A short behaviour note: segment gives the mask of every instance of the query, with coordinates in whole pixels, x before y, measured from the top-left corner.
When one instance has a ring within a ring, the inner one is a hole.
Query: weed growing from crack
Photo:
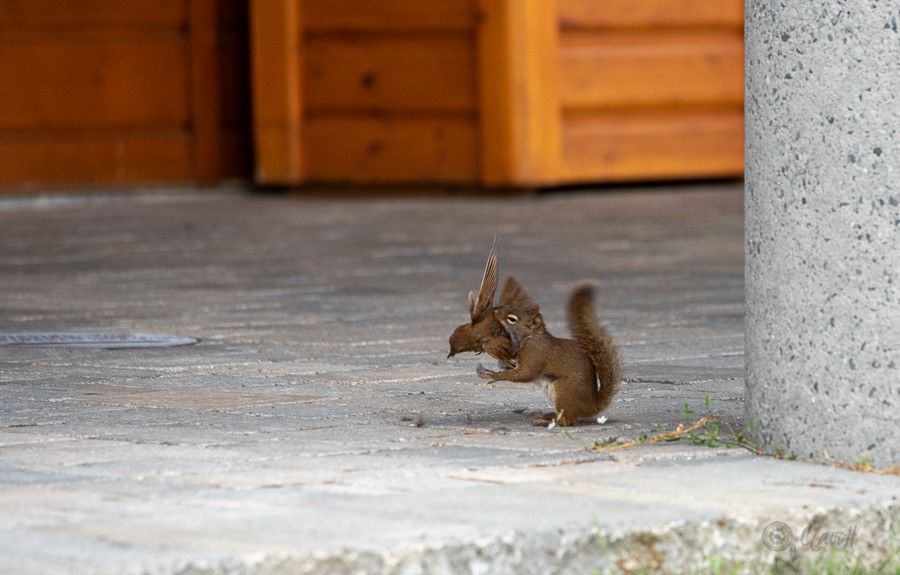
[[[621,441],[616,438],[604,441],[599,440],[584,446],[589,450],[597,452],[613,451],[631,448],[644,444],[667,443],[686,441],[698,446],[705,445],[711,448],[725,447],[729,448],[742,447],[758,455],[764,454],[746,435],[754,427],[756,421],[752,421],[742,430],[736,433],[732,427],[718,416],[713,414],[710,408],[712,396],[706,396],[705,401],[706,414],[698,419],[691,421],[696,414],[690,408],[689,402],[685,401],[682,417],[686,420],[679,424],[675,430],[666,432],[659,428],[655,434],[641,433],[635,441]],[[563,428],[569,438],[573,437]]]
[[[749,433],[756,424],[756,420],[751,420],[749,424],[738,432],[711,411],[712,396],[708,395],[704,398],[705,415],[695,420],[696,411],[691,410],[689,402],[685,401],[681,414],[684,420],[673,431],[663,431],[661,424],[653,434],[641,433],[636,440],[623,441],[616,437],[605,440],[586,441],[571,434],[558,418],[550,428],[558,427],[567,438],[581,444],[586,450],[596,452],[608,452],[632,448],[646,444],[667,443],[687,441],[694,445],[712,448],[725,447],[729,449],[738,447],[746,449],[755,455],[772,457],[776,459],[792,461],[797,459],[796,453],[786,453],[782,446],[776,444],[774,453],[767,453],[750,440]],[[861,458],[854,464],[848,464],[842,461],[817,461],[817,463],[858,472],[900,476],[900,465],[884,469],[874,468],[869,459]]]

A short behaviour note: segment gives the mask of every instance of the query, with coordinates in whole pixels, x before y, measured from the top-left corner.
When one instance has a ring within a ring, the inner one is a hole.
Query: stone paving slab
[[[825,533],[858,533],[854,552],[871,564],[897,548],[899,479],[753,455],[745,450],[667,443],[601,454],[587,449],[596,441],[628,440],[669,430],[711,411],[737,431],[747,425],[743,412],[742,194],[740,184],[548,194],[526,198],[331,199],[263,196],[233,190],[0,201],[0,333],[89,331],[174,334],[200,338],[195,346],[146,349],[0,347],[0,570],[15,573],[530,573],[702,571],[718,558],[755,566],[791,558],[791,546],[772,550],[764,541],[767,525],[782,521],[794,536],[797,565],[817,561],[826,551],[801,540],[807,526]],[[527,412],[549,407],[539,388],[511,383],[488,384],[475,376],[476,356],[446,359],[448,335],[466,317],[465,295],[477,286],[493,233],[501,235],[500,272],[517,276],[541,304],[551,330],[564,335],[563,310],[570,286],[585,277],[599,281],[598,312],[622,348],[627,381],[603,424],[549,430],[530,426]]]

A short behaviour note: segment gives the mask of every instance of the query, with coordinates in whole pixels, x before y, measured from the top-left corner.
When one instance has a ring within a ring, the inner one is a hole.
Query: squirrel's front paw
[[[486,368],[480,363],[476,367],[476,372],[481,378],[486,379],[492,379],[495,372],[492,371]]]

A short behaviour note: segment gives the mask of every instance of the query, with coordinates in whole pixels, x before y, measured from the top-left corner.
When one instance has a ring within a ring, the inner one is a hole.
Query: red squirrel
[[[537,304],[512,303],[494,308],[493,315],[508,335],[517,359],[516,366],[508,370],[492,371],[481,368],[477,371],[481,377],[493,381],[535,382],[541,384],[554,406],[555,414],[548,414],[533,424],[542,425],[557,422],[563,425],[571,425],[582,419],[595,416],[608,408],[619,389],[621,378],[620,356],[607,331],[598,324],[593,311],[593,285],[581,284],[572,292],[568,309],[568,322],[574,339],[557,338],[547,331]]]

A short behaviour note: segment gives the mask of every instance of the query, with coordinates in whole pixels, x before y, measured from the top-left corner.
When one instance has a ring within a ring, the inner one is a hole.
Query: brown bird
[[[468,298],[468,306],[471,322],[459,325],[449,338],[450,348],[448,358],[462,352],[472,351],[478,354],[486,352],[508,367],[515,366],[516,351],[508,335],[493,313],[494,305],[493,301],[498,282],[497,261],[499,250],[499,240],[495,237],[486,265],[477,297],[470,291]],[[538,307],[530,298],[519,281],[510,276],[507,280],[500,298],[501,305],[519,304],[537,311]]]

